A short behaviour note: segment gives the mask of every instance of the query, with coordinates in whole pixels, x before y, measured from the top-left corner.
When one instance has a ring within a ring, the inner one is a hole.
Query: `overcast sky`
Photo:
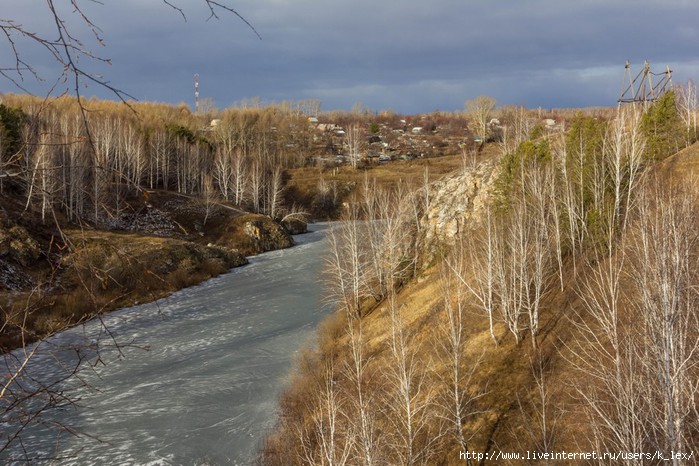
[[[160,0],[76,0],[101,31],[106,46],[100,47],[67,9],[64,15],[89,50],[112,61],[110,66],[97,66],[84,59],[80,62],[139,100],[194,104],[194,73],[199,73],[200,99],[211,98],[220,109],[256,96],[264,103],[286,100],[320,99],[323,110],[350,109],[357,103],[374,110],[391,109],[401,113],[462,110],[466,101],[482,94],[493,96],[499,105],[512,104],[549,108],[615,105],[623,84],[625,60],[629,59],[636,73],[646,58],[657,73],[671,66],[675,83],[699,77],[699,0],[224,0],[254,26],[261,39],[237,17],[219,10],[220,20],[210,19],[204,0],[169,0],[184,10],[187,20]],[[45,0],[0,0],[0,19],[14,19],[28,30],[55,38]],[[17,47],[48,83],[61,73],[54,59],[20,39]],[[11,57],[6,42],[0,35],[0,68],[7,67]],[[85,95],[112,98],[105,90],[91,85],[82,91]],[[42,87],[25,74],[24,87],[34,93],[46,92]],[[0,92],[21,92],[8,81],[0,77]],[[59,84],[58,92],[68,86]]]

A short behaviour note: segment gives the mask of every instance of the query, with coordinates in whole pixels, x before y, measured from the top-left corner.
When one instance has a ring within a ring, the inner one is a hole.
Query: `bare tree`
[[[363,208],[367,221],[366,225],[368,254],[371,270],[371,276],[368,283],[375,299],[379,301],[385,298],[391,290],[400,284],[405,278],[412,266],[410,259],[412,255],[411,246],[413,242],[410,227],[413,223],[410,218],[409,203],[405,201],[410,198],[402,183],[393,188],[379,188],[375,181],[366,175],[362,186]]]
[[[402,318],[401,311],[396,302],[395,296],[392,292],[387,299],[387,311],[391,320],[391,331],[390,348],[392,360],[388,377],[390,386],[389,399],[389,418],[394,426],[393,436],[390,442],[393,452],[394,464],[407,465],[429,465],[430,457],[437,442],[442,434],[440,426],[433,407],[435,392],[427,381],[425,365],[420,363],[417,355],[419,348]]]
[[[345,145],[347,150],[347,154],[352,168],[356,169],[362,157],[363,135],[360,126],[356,123],[352,123],[347,129],[345,136]]]
[[[583,159],[581,151],[576,151],[577,161],[573,160],[567,149],[565,140],[562,136],[554,145],[554,158],[557,168],[561,175],[560,197],[566,225],[563,230],[572,253],[574,273],[577,269],[576,258],[586,234],[586,210],[584,206],[581,189],[578,189],[578,184],[582,182],[582,171]],[[574,172],[568,171],[570,165],[577,166],[581,178],[576,178]]]
[[[465,105],[466,111],[473,121],[475,134],[480,138],[482,142],[486,141],[488,134],[488,125],[491,114],[495,108],[496,102],[494,98],[483,95],[475,98],[475,99],[467,101]]]
[[[642,166],[642,161],[645,148],[645,140],[641,131],[641,121],[642,113],[632,107],[623,107],[619,112],[616,118],[609,125],[607,137],[608,141],[605,145],[606,158],[613,194],[613,216],[610,223],[624,231],[626,224],[626,217],[630,207]],[[601,186],[600,191],[605,189]]]
[[[347,320],[349,343],[349,356],[344,373],[349,381],[351,392],[347,390],[346,395],[352,407],[348,412],[349,422],[353,424],[351,429],[356,438],[357,462],[365,466],[380,464],[382,437],[378,427],[377,419],[379,412],[376,405],[378,400],[375,392],[369,384],[375,374],[370,368],[370,360],[367,354],[366,343],[362,328],[362,319],[348,313]]]
[[[528,205],[528,210],[531,214],[530,225],[531,232],[527,237],[526,257],[525,280],[528,291],[526,295],[526,306],[529,319],[529,327],[533,345],[536,349],[536,337],[539,328],[540,312],[544,293],[548,290],[550,284],[552,253],[554,246],[550,243],[549,228],[551,214],[550,203],[552,196],[549,192],[553,189],[553,170],[549,166],[534,160],[523,173],[522,187],[524,200]]]
[[[232,167],[230,161],[230,153],[219,147],[215,152],[214,167],[214,176],[221,194],[225,200],[229,200],[231,190],[232,174]]]
[[[633,333],[626,331],[628,323],[623,312],[624,302],[622,278],[627,256],[622,251],[607,258],[589,271],[579,292],[587,317],[581,315],[574,324],[578,328],[580,342],[572,351],[575,356],[573,364],[580,372],[584,382],[575,387],[589,419],[594,443],[611,451],[642,451],[646,440],[644,413],[648,412],[649,407],[645,405],[645,385],[637,353],[637,341]],[[632,464],[643,464],[641,459]]]
[[[276,219],[279,217],[284,188],[282,180],[282,170],[278,165],[269,176],[269,178],[266,184],[267,188],[267,203],[266,201],[267,209],[267,213],[271,218]]]
[[[173,142],[166,130],[160,129],[156,129],[151,135],[149,139],[149,144],[150,152],[148,173],[149,171],[149,186],[152,190],[157,187],[161,187],[166,190],[170,188],[171,164],[172,153],[174,152]]]
[[[307,408],[311,417],[310,422],[296,426],[296,435],[298,444],[300,448],[303,464],[323,466],[341,466],[348,464],[353,446],[353,437],[352,432],[348,430],[348,423],[344,412],[346,402],[336,385],[336,379],[332,358],[321,369],[312,398],[307,401]]]
[[[140,190],[142,186],[145,171],[148,164],[145,149],[145,137],[135,121],[129,121],[128,119],[120,118],[119,142],[121,155],[123,158],[123,164],[118,169],[117,175],[119,179],[123,179],[127,186],[128,193],[132,193]]]
[[[534,385],[534,393],[527,395],[525,403],[519,395],[516,400],[523,418],[523,426],[526,433],[528,442],[521,447],[530,449],[532,445],[544,457],[543,462],[547,465],[552,464],[553,459],[544,454],[555,450],[557,429],[561,416],[561,411],[556,412],[552,402],[552,390],[547,381],[548,369],[544,355],[538,349],[535,353],[534,360],[530,361]]]
[[[69,82],[73,92],[80,99],[84,85],[90,82],[110,91],[122,101],[132,96],[113,85],[104,77],[89,71],[91,63],[110,63],[110,59],[96,53],[93,48],[104,46],[105,40],[99,26],[93,22],[83,6],[87,3],[95,3],[89,1],[71,0],[68,8],[52,0],[48,0],[44,9],[35,11],[37,15],[45,15],[52,29],[44,32],[37,32],[9,17],[0,18],[0,31],[10,52],[11,62],[0,64],[0,75],[24,90],[22,83],[28,75],[38,80],[47,80],[54,83],[51,88],[52,92],[61,81]],[[45,52],[48,57],[59,65],[61,71],[59,76],[48,77],[40,75],[38,66],[25,58],[25,49],[29,44],[34,45]],[[201,0],[210,13],[209,18],[218,19],[221,13],[232,14],[241,20],[259,37],[258,33],[250,23],[234,9],[222,1],[212,0]],[[162,0],[163,4],[175,10],[186,20],[185,11],[167,0]]]
[[[203,188],[200,194],[200,198],[203,205],[205,213],[202,225],[205,226],[208,219],[218,202],[218,196],[215,188],[213,183],[213,179],[211,175],[206,175]]]
[[[696,86],[690,78],[685,85],[675,85],[674,89],[677,95],[677,104],[680,116],[686,128],[687,134],[687,145],[697,138],[697,113],[699,109],[699,101]]]
[[[477,412],[474,403],[483,393],[470,394],[469,388],[474,375],[478,369],[480,358],[475,361],[468,361],[465,355],[465,344],[467,340],[466,330],[464,326],[464,315],[466,311],[467,299],[465,288],[453,271],[456,267],[452,264],[441,266],[440,271],[440,286],[444,300],[444,313],[446,318],[441,326],[441,338],[442,356],[448,369],[447,379],[445,383],[446,390],[441,400],[448,426],[448,430],[464,452],[471,451],[469,444],[469,438],[464,431],[464,425]],[[471,465],[471,459],[467,457],[466,464]],[[463,269],[462,264],[458,269]]]
[[[536,120],[530,117],[527,110],[523,107],[519,106],[509,106],[500,109],[502,123],[503,125],[503,133],[502,140],[500,144],[502,149],[503,154],[513,153],[521,143],[528,139],[535,125]]]
[[[465,286],[471,294],[479,308],[483,310],[488,320],[489,333],[493,341],[497,346],[498,340],[494,331],[497,291],[496,273],[497,261],[502,258],[498,256],[502,251],[497,246],[495,234],[496,227],[490,205],[486,205],[486,216],[483,226],[485,231],[481,234],[468,234],[466,240],[462,237],[455,245],[451,253],[445,260],[446,265],[457,280],[456,286]]]
[[[265,175],[263,166],[261,161],[257,159],[254,159],[250,170],[249,197],[252,209],[256,212],[261,212],[263,203],[265,180]]]
[[[54,152],[51,150],[53,136],[41,125],[37,128],[38,134],[26,143],[34,145],[26,153],[30,157],[26,162],[29,168],[26,178],[27,182],[27,201],[25,205],[25,210],[29,209],[35,198],[39,198],[41,217],[42,222],[45,222],[47,216],[53,205],[53,194],[55,187],[54,171],[56,167],[53,161]]]
[[[361,317],[361,305],[364,298],[369,295],[368,287],[369,271],[367,253],[365,247],[365,224],[359,218],[359,206],[355,203],[351,203],[346,217],[340,225],[332,229],[328,236],[330,253],[327,263],[327,274],[331,298],[345,308],[347,314]]]

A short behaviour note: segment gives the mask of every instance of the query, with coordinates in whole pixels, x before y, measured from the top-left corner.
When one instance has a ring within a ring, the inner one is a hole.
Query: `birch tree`
[[[266,184],[267,188],[266,197],[267,213],[271,218],[276,219],[279,217],[282,200],[282,196],[284,188],[282,180],[282,170],[278,165],[271,173]]]
[[[443,304],[444,318],[440,330],[441,355],[447,368],[447,374],[444,386],[445,390],[441,400],[442,408],[446,414],[447,428],[453,438],[464,452],[471,451],[468,437],[464,431],[464,425],[477,412],[474,403],[483,393],[472,394],[468,392],[474,375],[478,369],[480,358],[474,361],[469,361],[465,354],[465,346],[467,339],[464,323],[467,301],[466,287],[460,281],[459,277],[454,276],[454,264],[448,265],[444,264],[440,269],[440,289],[444,298]],[[466,464],[471,465],[471,459],[467,457]],[[459,264],[458,269],[463,269],[463,264]]]
[[[696,86],[690,78],[685,85],[676,85],[674,88],[677,95],[677,100],[678,112],[686,128],[687,145],[691,144],[697,137],[697,112],[699,109],[699,101]]]
[[[388,296],[387,309],[391,323],[391,337],[389,342],[391,358],[388,380],[390,388],[388,399],[390,413],[388,418],[393,424],[393,434],[390,442],[394,464],[410,466],[428,464],[435,445],[441,435],[440,427],[433,406],[435,393],[427,381],[427,375],[417,356],[419,348],[407,329],[393,293]]]
[[[358,123],[353,123],[349,125],[345,134],[345,144],[351,167],[355,169],[357,168],[362,157],[361,152],[363,144],[363,133]]]
[[[347,318],[347,325],[349,341],[349,356],[344,373],[347,377],[351,390],[346,396],[351,407],[348,416],[355,439],[356,463],[366,466],[381,464],[381,449],[383,445],[383,438],[379,430],[377,419],[379,412],[377,408],[378,398],[370,383],[377,374],[370,369],[370,362],[367,351],[365,338],[362,327],[362,319],[350,314]]]
[[[331,299],[342,306],[349,316],[361,317],[361,310],[362,300],[369,295],[368,287],[369,273],[369,260],[366,256],[365,241],[365,227],[362,221],[358,219],[359,211],[356,203],[351,203],[346,218],[337,226],[330,230],[328,237],[330,253],[327,262],[326,274],[330,289]]]

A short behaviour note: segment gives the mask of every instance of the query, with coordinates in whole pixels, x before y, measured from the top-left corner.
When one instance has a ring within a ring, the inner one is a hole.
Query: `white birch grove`
[[[690,424],[697,414],[696,402],[699,391],[699,323],[696,306],[699,301],[699,224],[696,214],[697,196],[662,180],[654,180],[642,191],[639,202],[639,218],[632,241],[631,276],[635,291],[632,307],[643,323],[644,336],[641,362],[649,378],[645,381],[652,390],[652,430],[658,438],[658,446],[665,451],[683,452],[691,449]],[[673,458],[672,465],[688,464],[680,458]]]
[[[604,259],[586,275],[579,293],[587,316],[580,318],[576,324],[579,334],[579,342],[572,351],[574,358],[571,362],[578,370],[585,381],[576,387],[578,395],[583,402],[583,408],[590,422],[593,443],[611,451],[642,451],[645,444],[645,423],[643,416],[647,410],[645,386],[638,357],[637,342],[631,322],[623,320],[625,301],[623,290],[623,276],[627,259],[623,251]],[[635,464],[641,465],[643,460],[638,460]]]
[[[166,130],[161,129],[157,129],[152,132],[149,142],[150,154],[148,168],[148,188],[153,189],[160,187],[165,190],[170,189],[171,165],[172,154],[174,150],[172,138],[168,134]]]

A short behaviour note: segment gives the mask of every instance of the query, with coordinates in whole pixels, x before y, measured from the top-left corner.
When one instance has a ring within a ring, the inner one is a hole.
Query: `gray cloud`
[[[406,113],[462,109],[464,101],[482,93],[494,96],[502,104],[553,107],[614,105],[620,88],[626,58],[639,67],[645,58],[660,72],[667,62],[673,66],[676,82],[695,76],[699,62],[697,50],[699,3],[679,0],[594,0],[567,2],[552,0],[492,1],[482,0],[386,1],[234,0],[229,1],[260,32],[262,41],[234,16],[222,14],[220,20],[205,21],[208,14],[201,0],[182,0],[174,3],[186,10],[187,22],[160,1],[124,0],[101,5],[89,2],[89,12],[104,33],[108,46],[99,52],[112,58],[112,66],[93,66],[117,86],[144,100],[193,103],[193,73],[200,73],[200,95],[213,98],[220,107],[257,95],[264,101],[310,98],[321,98],[324,109],[350,108],[356,101],[375,109],[390,108]],[[24,0],[0,0],[13,6],[1,11],[11,11],[42,28],[49,27],[44,18],[29,16]],[[50,59],[32,50],[32,55],[42,66],[42,73],[49,73]],[[104,91],[92,86],[85,91],[106,97]],[[12,90],[7,82],[1,82],[0,90]]]

